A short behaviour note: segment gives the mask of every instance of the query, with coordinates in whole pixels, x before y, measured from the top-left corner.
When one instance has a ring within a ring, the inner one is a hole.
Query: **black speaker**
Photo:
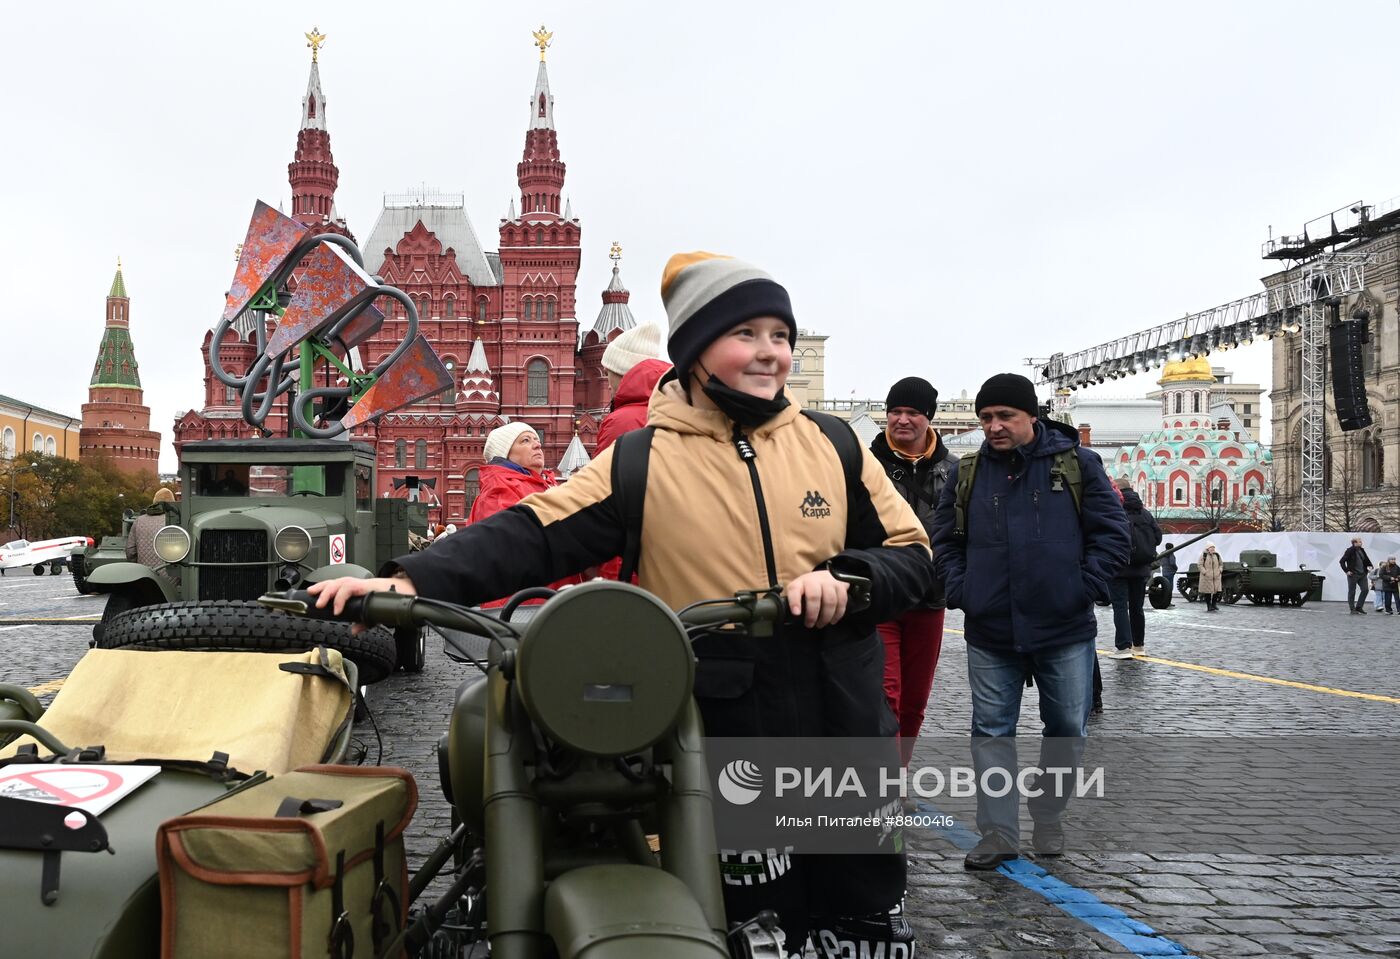
[[[1334,321],[1329,327],[1329,341],[1334,402],[1337,417],[1343,431],[1352,431],[1373,425],[1364,383],[1363,352],[1369,340],[1366,316],[1358,316],[1346,321]]]

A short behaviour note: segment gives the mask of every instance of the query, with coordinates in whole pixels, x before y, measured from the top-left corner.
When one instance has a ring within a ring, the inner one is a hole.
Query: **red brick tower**
[[[326,121],[326,99],[321,88],[318,63],[319,46],[327,39],[314,27],[312,33],[306,35],[313,53],[307,90],[302,102],[301,120],[294,160],[288,165],[288,175],[292,193],[291,217],[316,229],[320,232],[331,232],[353,237],[336,210],[334,193],[338,184],[338,169],[334,163]]]
[[[129,301],[119,259],[117,269],[106,302],[105,328],[90,383],[89,401],[81,407],[82,424],[79,442],[80,458],[105,457],[125,471],[143,476],[153,481],[157,478],[161,434],[150,430],[150,409],[144,405],[137,364],[129,329]]]
[[[503,415],[528,422],[540,433],[548,464],[558,463],[574,434],[576,410],[581,408],[575,379],[589,380],[589,371],[576,367],[577,333],[575,294],[580,258],[581,225],[562,198],[566,167],[560,157],[554,118],[554,99],[549,88],[545,54],[550,36],[542,29],[534,35],[541,54],[534,90],[529,101],[529,119],[522,159],[516,168],[520,199],[520,214],[513,209],[499,227],[503,295],[499,357],[493,367],[500,381]]]

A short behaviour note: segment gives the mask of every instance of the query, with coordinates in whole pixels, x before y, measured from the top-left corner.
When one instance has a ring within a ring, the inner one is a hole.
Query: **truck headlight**
[[[191,540],[189,534],[180,526],[165,526],[156,533],[153,540],[153,548],[158,557],[165,563],[177,563],[183,560],[190,552]]]
[[[297,563],[304,559],[309,554],[312,543],[310,535],[304,528],[295,525],[284,527],[279,530],[274,539],[274,549],[279,558],[286,562]]]

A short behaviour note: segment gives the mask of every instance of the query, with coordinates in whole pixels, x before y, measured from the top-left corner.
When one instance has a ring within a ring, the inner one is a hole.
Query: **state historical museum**
[[[566,168],[560,157],[545,59],[550,34],[535,34],[540,56],[522,159],[516,170],[519,198],[499,224],[499,252],[484,251],[459,195],[389,195],[367,240],[359,243],[368,270],[414,297],[424,333],[455,378],[453,389],[355,430],[354,439],[374,444],[378,457],[378,496],[408,496],[416,482],[435,522],[464,522],[475,495],[486,435],[495,427],[514,420],[528,422],[541,436],[549,467],[558,464],[576,433],[590,449],[610,397],[601,358],[608,341],[634,324],[616,266],[597,321],[580,336],[576,312],[576,280],[581,258],[581,223],[562,199]],[[313,56],[294,159],[289,165],[292,217],[319,230],[354,236],[334,205],[339,172],[332,155],[316,52],[325,37],[308,33]],[[241,418],[239,397],[215,378],[209,365],[212,328],[203,339],[205,405],[178,416],[174,428],[176,450],[194,439],[252,437],[255,431]],[[369,369],[400,342],[406,320],[401,306],[381,299],[387,317],[381,331],[363,347],[359,368]],[[251,321],[230,328],[219,351],[227,370],[245,371],[255,357]],[[280,405],[265,422],[274,435],[286,435],[285,405]]]

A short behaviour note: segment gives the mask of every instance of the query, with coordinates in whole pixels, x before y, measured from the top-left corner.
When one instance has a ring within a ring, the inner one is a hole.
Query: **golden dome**
[[[1204,357],[1198,357],[1169,363],[1165,365],[1159,385],[1164,385],[1172,383],[1205,381],[1214,382],[1215,378],[1211,371],[1210,361]]]

